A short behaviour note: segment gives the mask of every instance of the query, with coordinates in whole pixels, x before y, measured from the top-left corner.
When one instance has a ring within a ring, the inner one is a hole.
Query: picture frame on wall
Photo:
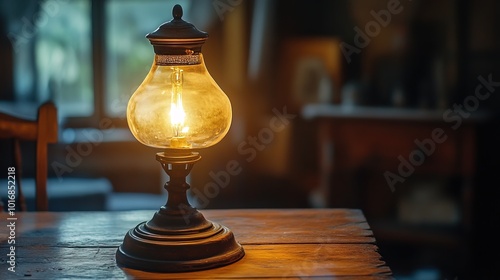
[[[279,89],[279,103],[288,105],[289,109],[297,112],[301,110],[302,106],[313,103],[339,103],[340,99],[340,91],[342,84],[342,56],[340,48],[340,39],[333,37],[317,37],[313,38],[292,38],[285,40],[280,58]]]

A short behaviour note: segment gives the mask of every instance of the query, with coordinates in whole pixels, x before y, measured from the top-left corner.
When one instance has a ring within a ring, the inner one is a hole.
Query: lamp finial
[[[172,14],[175,20],[180,20],[182,18],[183,14],[183,10],[181,6],[182,5],[177,4],[173,7]]]

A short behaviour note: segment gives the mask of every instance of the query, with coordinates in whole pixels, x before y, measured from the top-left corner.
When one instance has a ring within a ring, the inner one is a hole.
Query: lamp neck
[[[188,208],[192,208],[188,201],[186,191],[191,187],[186,183],[186,178],[190,172],[194,164],[202,158],[198,153],[181,150],[173,150],[171,151],[157,153],[156,158],[161,164],[165,172],[169,175],[170,179],[165,185],[164,187],[168,192],[168,199],[165,208],[169,211],[174,211],[185,210]]]
[[[195,162],[201,159],[198,153],[191,152],[187,150],[170,150],[165,152],[157,153],[156,158],[161,164],[166,173],[170,176],[170,181],[165,184],[165,188],[168,192],[168,199],[166,205],[162,206],[155,214],[153,218],[144,225],[151,232],[166,234],[178,230],[191,231],[195,232],[210,227],[211,223],[206,220],[201,213],[190,205],[188,201],[186,192],[190,187],[186,182],[186,177],[191,170]]]

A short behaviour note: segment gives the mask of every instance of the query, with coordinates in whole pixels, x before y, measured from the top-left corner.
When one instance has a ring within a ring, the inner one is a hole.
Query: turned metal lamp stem
[[[176,162],[178,157],[167,156],[169,152],[164,152],[162,153],[158,153],[156,158],[161,163],[163,170],[170,176],[170,181],[166,183],[164,187],[168,193],[168,199],[165,208],[171,210],[178,209],[182,209],[189,205],[186,193],[190,187],[186,182],[186,178],[190,172],[193,166],[201,157],[196,153],[185,154],[193,159],[188,159],[187,162]]]

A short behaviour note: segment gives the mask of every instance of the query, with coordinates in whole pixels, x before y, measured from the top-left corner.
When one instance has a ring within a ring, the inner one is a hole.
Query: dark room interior
[[[499,191],[496,175],[500,153],[499,121],[500,97],[500,3],[493,0],[375,0],[247,0],[21,0],[0,0],[0,111],[33,120],[41,104],[51,100],[57,108],[58,140],[48,147],[48,175],[49,211],[102,211],[155,210],[165,203],[167,195],[163,187],[168,177],[154,158],[159,149],[140,144],[128,128],[126,111],[129,100],[149,72],[154,55],[152,46],[145,35],[171,18],[171,7],[179,2],[184,8],[184,19],[209,34],[202,51],[207,70],[232,103],[232,123],[227,135],[216,145],[199,151],[202,158],[194,167],[188,178],[190,204],[199,209],[247,209],[343,208],[361,209],[373,233],[381,255],[396,279],[497,279],[496,229],[500,223]],[[22,177],[28,210],[34,210],[35,144],[22,142]],[[7,184],[4,174],[13,163],[15,148],[11,142],[0,138],[0,194],[6,206]]]

